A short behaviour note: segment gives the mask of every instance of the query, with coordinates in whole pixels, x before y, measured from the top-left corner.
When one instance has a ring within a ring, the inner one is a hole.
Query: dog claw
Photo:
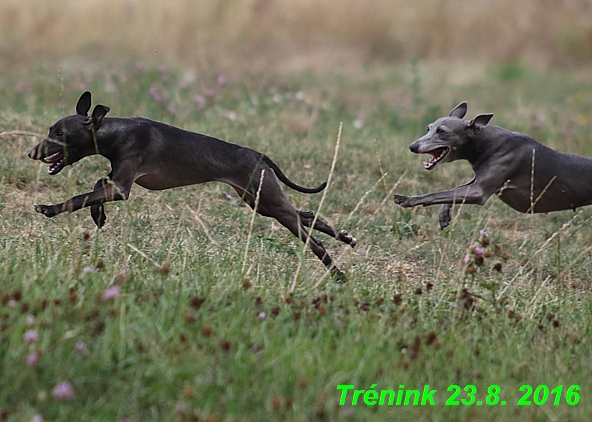
[[[395,203],[401,206],[405,206],[405,202],[410,198],[407,196],[395,194],[394,193],[393,198]]]
[[[340,283],[345,283],[348,281],[347,278],[346,274],[339,270],[334,268],[331,272],[332,274],[332,276],[335,282]]]
[[[341,241],[345,243],[350,245],[353,249],[357,244],[357,240],[346,231],[344,230],[340,230],[337,234],[336,238]]]
[[[105,224],[106,220],[106,216],[104,210],[104,206],[102,205],[94,205],[96,206],[91,206],[91,210],[90,210],[92,218],[95,223],[95,224],[99,229],[103,227]]]
[[[46,205],[34,205],[34,207],[35,211],[44,215],[47,217],[53,217],[51,216],[55,215],[50,212],[50,207]]]

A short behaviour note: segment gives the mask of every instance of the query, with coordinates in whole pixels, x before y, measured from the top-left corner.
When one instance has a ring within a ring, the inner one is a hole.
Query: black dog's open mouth
[[[447,155],[449,151],[449,147],[440,147],[442,148],[437,148],[431,151],[427,152],[427,154],[431,154],[433,156],[426,162],[424,162],[424,168],[427,170],[432,170],[438,163],[441,160]]]
[[[50,175],[54,175],[60,172],[65,166],[64,154],[63,152],[59,152],[49,157],[40,159],[41,161],[50,165],[48,172]]]

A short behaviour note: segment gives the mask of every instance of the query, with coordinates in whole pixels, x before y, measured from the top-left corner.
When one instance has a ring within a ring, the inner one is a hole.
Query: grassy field
[[[0,280],[0,420],[27,421],[40,416],[46,421],[332,421],[407,420],[430,421],[588,421],[592,412],[591,322],[592,208],[536,216],[518,214],[493,197],[485,206],[454,208],[452,227],[440,232],[436,207],[403,210],[392,203],[391,193],[416,194],[451,188],[473,177],[467,163],[452,163],[429,173],[423,170],[423,157],[412,155],[406,147],[424,131],[427,124],[463,100],[469,101],[468,119],[481,112],[495,112],[492,123],[527,133],[556,149],[592,156],[592,78],[589,73],[555,71],[545,74],[514,62],[490,66],[445,67],[416,61],[398,66],[372,68],[356,73],[300,73],[290,76],[209,76],[139,63],[102,70],[54,70],[42,67],[3,73],[0,89],[0,131],[26,130],[44,133],[55,120],[71,113],[82,90],[91,89],[95,103],[110,105],[112,116],[141,115],[244,145],[266,153],[297,183],[312,187],[328,178],[339,130],[343,123],[335,169],[320,216],[358,238],[355,250],[318,234],[350,281],[336,285],[316,258],[274,220],[252,215],[228,186],[216,183],[155,193],[135,185],[129,201],[107,205],[107,226],[96,231],[87,209],[49,219],[33,212],[33,204],[55,203],[88,190],[110,169],[106,159],[89,157],[50,178],[46,165],[30,160],[25,154],[37,141],[29,137],[3,137],[0,159]],[[435,388],[434,405],[372,405],[383,390],[415,389],[422,391]],[[286,190],[296,207],[317,211],[323,194],[306,195]],[[339,387],[378,391],[359,396],[354,407],[350,390],[342,406]],[[487,250],[482,267],[473,264],[475,245]]]

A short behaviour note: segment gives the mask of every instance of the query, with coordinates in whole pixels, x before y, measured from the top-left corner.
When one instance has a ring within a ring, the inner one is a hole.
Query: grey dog
[[[304,242],[308,241],[310,248],[335,277],[344,279],[344,275],[335,265],[320,241],[309,234],[307,228],[311,227],[354,247],[358,241],[344,230],[337,231],[310,212],[296,210],[288,200],[279,183],[278,179],[292,189],[308,194],[321,192],[325,187],[326,182],[315,188],[304,188],[290,181],[270,158],[251,149],[140,117],[128,118],[106,118],[109,107],[97,104],[90,117],[91,92],[84,92],[76,104],[76,114],[60,119],[50,128],[48,137],[33,148],[28,154],[30,158],[51,164],[47,173],[57,175],[64,167],[88,156],[99,154],[110,160],[112,168],[110,173],[95,184],[93,191],[74,197],[57,205],[36,205],[34,210],[50,218],[64,212],[73,212],[84,207],[91,207],[92,218],[100,229],[105,222],[104,202],[127,199],[134,182],[147,189],[159,190],[214,181],[220,181],[229,184],[248,205],[262,215],[274,218]]]
[[[558,152],[541,144],[529,136],[488,124],[494,114],[481,114],[469,121],[462,120],[467,110],[467,103],[463,102],[452,110],[449,117],[441,117],[427,127],[428,133],[411,144],[409,148],[413,153],[430,154],[431,158],[424,164],[425,170],[433,170],[438,164],[464,159],[470,162],[475,175],[469,183],[450,190],[411,197],[395,194],[393,201],[403,207],[428,206],[442,203],[439,215],[440,228],[444,229],[450,222],[450,210],[453,205],[462,203],[484,205],[491,195],[497,194],[501,200],[512,208],[523,213],[543,213],[576,208],[592,204],[592,159],[572,154]]]

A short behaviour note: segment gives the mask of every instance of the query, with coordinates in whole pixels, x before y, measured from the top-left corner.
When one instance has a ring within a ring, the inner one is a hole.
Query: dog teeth
[[[48,170],[48,173],[51,175],[55,174],[63,167],[64,163],[64,158],[61,158],[60,160],[56,162],[51,164]]]
[[[441,152],[438,156],[432,155],[432,156],[428,161],[423,163],[425,169],[430,169],[434,167],[438,162],[440,160],[445,156],[448,151],[446,148],[443,148]]]

